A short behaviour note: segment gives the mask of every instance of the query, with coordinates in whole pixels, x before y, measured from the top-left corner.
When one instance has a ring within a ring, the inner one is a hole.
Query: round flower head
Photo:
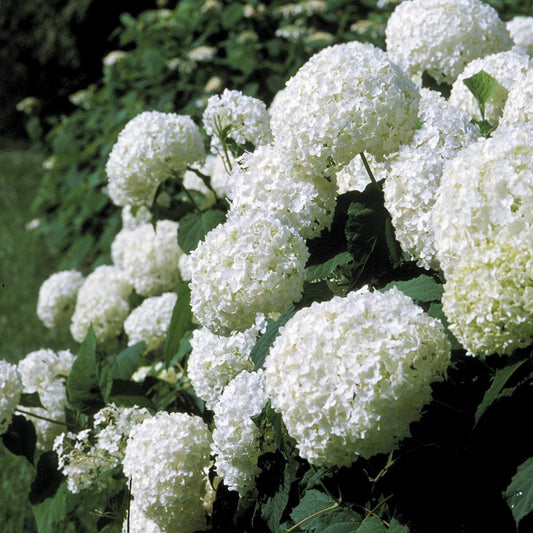
[[[358,153],[350,162],[336,173],[337,193],[342,194],[351,191],[358,191],[362,192],[371,181],[368,173]],[[370,153],[365,156],[375,178],[378,181],[385,178],[387,174],[387,161],[377,161]]]
[[[182,413],[159,412],[157,415],[134,427],[127,443],[123,464],[124,474],[131,479],[133,496],[136,506],[148,519],[152,520],[164,531],[177,531],[184,533],[191,533],[197,530],[203,530],[205,521],[202,497],[205,492],[205,480],[203,472],[209,465],[211,435],[205,423],[198,417]]]
[[[130,504],[129,511],[129,516],[124,520],[122,532],[125,533],[164,533],[164,531],[152,520],[146,517],[146,516],[139,508],[134,499]]]
[[[18,369],[21,376],[24,392],[31,393],[38,392],[42,407],[25,408],[25,410],[35,415],[47,418],[61,422],[65,422],[65,409],[68,405],[66,387],[66,380],[75,357],[68,351],[60,351],[56,353],[49,349],[42,349],[27,354],[18,364]],[[30,418],[35,426],[39,446],[46,450],[51,449],[54,440],[64,429],[61,424],[56,424],[40,418]]]
[[[510,126],[522,122],[533,125],[533,69],[530,69],[514,83],[509,91],[508,97],[504,107],[502,117],[500,121],[500,125],[505,126]]]
[[[252,371],[254,367],[250,354],[259,334],[267,327],[263,315],[259,315],[256,323],[250,328],[243,332],[236,332],[227,337],[216,335],[206,328],[195,329],[191,341],[192,350],[189,356],[187,371],[189,377],[197,395],[205,401],[208,408],[212,409],[219,399],[226,385],[240,373],[245,370]]]
[[[106,172],[109,179],[108,192],[113,202],[118,206],[151,204],[158,185],[168,178],[183,173],[188,165],[205,158],[205,152],[201,135],[199,129],[189,116],[162,113],[153,111],[140,113],[124,127],[111,151],[106,166]]]
[[[132,345],[137,343],[143,341],[147,344],[147,351],[152,351],[157,349],[164,343],[172,316],[173,310],[178,296],[174,293],[165,293],[158,297],[147,298],[138,307],[134,309],[126,319],[124,323],[124,329],[128,337],[128,345]]]
[[[389,60],[387,54],[373,45],[351,42],[328,47],[311,57],[287,83],[285,88],[276,98],[276,103],[272,110],[271,125],[276,147],[285,161],[303,166],[311,174],[320,174],[333,164],[341,166],[349,162],[357,154],[364,151],[379,157],[397,149],[400,143],[410,138],[417,116],[419,96],[417,89],[404,72]]]
[[[121,212],[122,228],[126,230],[130,230],[134,229],[140,225],[151,221],[152,215],[150,211],[145,205],[137,206],[125,205]]]
[[[144,224],[131,231],[128,236],[124,238],[124,247],[122,253],[122,267],[134,286],[137,293],[143,296],[152,296],[165,291],[170,291],[176,288],[181,281],[178,263],[183,252],[179,247],[177,241],[178,223],[170,220],[159,220],[155,228],[151,223]]]
[[[117,336],[121,333],[124,321],[129,313],[128,297],[132,289],[131,285],[123,271],[114,266],[100,265],[88,276],[79,290],[75,310],[72,317],[70,328],[73,338],[78,342],[82,342],[86,335],[91,323],[98,342]]]
[[[266,359],[266,389],[274,409],[281,413],[289,435],[295,439],[301,456],[312,464],[327,466],[348,466],[360,456],[368,458],[376,454],[390,452],[400,439],[409,436],[409,424],[419,419],[423,406],[431,400],[431,383],[443,379],[449,362],[450,348],[441,323],[427,315],[396,287],[384,293],[370,291],[364,287],[344,298],[338,296],[326,302],[316,303],[297,312],[276,338]]]
[[[483,70],[495,78],[498,83],[494,93],[485,105],[485,119],[492,124],[497,124],[500,118],[508,96],[508,92],[518,78],[527,72],[531,65],[529,56],[512,51],[508,51],[483,57],[475,60],[468,64],[453,84],[449,99],[450,103],[466,112],[469,116],[479,120],[481,116],[479,107],[474,97],[463,81]]]
[[[462,151],[445,166],[433,214],[436,247],[441,266],[446,278],[443,306],[452,331],[470,354],[485,356],[493,353],[508,354],[516,348],[529,345],[533,339],[533,254],[533,129],[521,123],[512,128],[499,127],[491,138],[474,143]]]
[[[0,435],[6,432],[11,422],[13,414],[20,400],[23,389],[22,380],[16,365],[11,364],[3,360],[0,360]]]
[[[225,89],[221,95],[213,95],[208,99],[207,106],[203,114],[203,122],[206,132],[211,138],[211,150],[215,153],[224,152],[224,147],[220,137],[225,136],[242,145],[250,143],[256,147],[271,142],[270,116],[265,104],[259,99],[243,95],[241,91]]]
[[[507,22],[506,26],[514,43],[513,51],[525,53],[533,57],[533,17],[517,16]]]
[[[253,494],[255,487],[254,481],[260,470],[257,464],[260,454],[276,449],[271,435],[263,447],[262,442],[263,433],[250,417],[259,415],[266,404],[268,399],[265,389],[265,380],[262,369],[256,373],[244,371],[237,376],[228,384],[214,410],[214,419],[216,428],[213,432],[213,452],[216,456],[215,461],[217,474],[224,480],[224,484],[231,490],[238,491],[241,497]]]
[[[216,334],[229,335],[233,330],[244,331],[253,325],[257,313],[283,312],[291,303],[299,300],[302,295],[305,265],[309,255],[304,239],[274,218],[266,216],[260,219],[249,216],[231,218],[208,233],[205,239],[190,255],[195,266],[191,281],[191,304],[193,313],[199,322]]]
[[[468,62],[480,57],[510,49],[513,43],[504,23],[493,8],[480,0],[406,0],[399,4],[389,18],[385,31],[387,52],[392,60],[408,72],[414,78],[420,79],[424,71],[438,82],[452,84]]]
[[[238,166],[233,170],[234,178],[234,192],[231,204],[231,212],[241,216],[247,213],[255,212],[259,218],[265,212],[270,213],[286,225],[291,227],[306,239],[318,236],[323,229],[331,226],[336,203],[336,184],[320,175],[314,178],[309,177],[297,167],[287,168],[282,158],[272,146],[264,146],[255,150],[254,154],[245,154],[241,159]]]
[[[59,272],[51,275],[40,287],[37,305],[37,315],[46,327],[51,328],[61,327],[68,325],[73,314],[76,302],[77,293],[83,282],[83,275],[75,270],[68,270]]]

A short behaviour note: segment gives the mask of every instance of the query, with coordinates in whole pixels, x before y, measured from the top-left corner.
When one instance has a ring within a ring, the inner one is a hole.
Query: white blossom
[[[513,50],[533,56],[533,17],[529,16],[516,16],[507,22],[506,26],[514,43]]]
[[[22,380],[16,364],[11,364],[4,360],[0,360],[0,435],[6,432],[11,422],[12,416],[20,400],[23,389]]]

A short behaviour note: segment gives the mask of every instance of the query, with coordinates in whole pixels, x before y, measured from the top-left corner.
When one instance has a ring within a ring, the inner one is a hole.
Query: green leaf
[[[443,286],[430,276],[423,274],[415,278],[405,281],[393,281],[381,289],[381,293],[395,286],[405,294],[413,299],[416,303],[437,302],[441,299],[443,292]]]
[[[510,483],[503,495],[510,508],[517,527],[518,527],[521,520],[533,511],[533,457],[529,457],[525,462],[518,466],[517,470]]]
[[[475,415],[475,424],[476,426],[480,419],[489,407],[496,401],[502,397],[509,395],[503,390],[508,382],[515,373],[527,360],[525,359],[505,367],[496,371],[491,385],[485,394],[482,401],[478,406]]]
[[[192,348],[190,341],[192,337],[192,332],[183,337],[180,341],[178,350],[175,354],[170,362],[170,366],[178,365],[182,363],[184,358],[191,352]]]
[[[450,342],[452,350],[463,350],[463,347],[453,334],[448,327],[449,323],[443,311],[442,307],[442,303],[438,302],[432,302],[427,310],[427,314],[432,317],[440,320],[444,327],[446,336]]]
[[[388,531],[390,533],[409,533],[409,527],[400,523],[394,518],[390,521],[390,525]]]
[[[223,27],[227,29],[232,29],[236,23],[240,21],[244,15],[243,5],[237,4],[231,4],[223,9],[221,17],[221,22]]]
[[[129,347],[115,356],[109,356],[107,359],[111,369],[113,379],[118,379],[129,380],[137,368],[140,360],[146,348],[146,343],[142,341]]]
[[[24,416],[14,415],[8,428],[2,435],[2,439],[5,446],[11,453],[25,457],[32,465],[34,462],[34,457],[36,442],[36,432],[33,423],[25,418]]]
[[[359,529],[355,529],[361,524],[362,517],[358,515],[360,519],[356,519],[347,521],[341,521],[335,522],[324,529],[320,529],[320,533],[352,533],[355,531],[359,531]],[[354,516],[358,513],[353,512]]]
[[[279,316],[277,320],[268,320],[265,332],[259,337],[251,351],[250,356],[254,364],[255,369],[257,370],[263,367],[266,357],[270,350],[272,344],[279,333],[279,329],[287,323],[296,312],[296,308],[292,304],[289,310]]]
[[[175,305],[173,311],[165,342],[164,351],[164,355],[165,367],[168,368],[172,360],[179,351],[182,339],[188,331],[192,329],[192,312],[190,302],[190,288],[188,284],[184,283],[178,286],[177,293],[177,300]]]
[[[40,455],[36,470],[36,476],[31,486],[29,497],[30,502],[34,505],[38,504],[55,495],[64,478],[58,467],[58,458],[56,453],[52,451],[46,451]]]
[[[155,410],[155,407],[153,403],[145,394],[142,385],[138,383],[130,381],[126,381],[117,379],[113,381],[112,388],[109,395],[109,402],[115,403],[118,407],[131,407],[135,406],[144,407]]]
[[[295,305],[296,309],[298,310],[304,307],[308,307],[313,303],[326,301],[331,299],[334,295],[328,284],[325,280],[317,282],[312,282],[305,281],[303,286],[302,297]]]
[[[262,430],[266,427],[270,427],[272,429],[274,436],[274,440],[278,449],[283,452],[284,451],[283,430],[283,423],[281,414],[276,412],[272,407],[269,399],[263,408],[260,414],[252,417],[251,418],[255,425]]]
[[[19,404],[24,407],[34,407],[43,408],[38,392],[34,392],[32,393],[22,393]]]
[[[485,105],[493,95],[499,85],[498,81],[485,71],[481,70],[480,72],[468,78],[463,79],[463,82],[470,91],[476,100],[480,109],[481,115],[484,120],[485,116]]]
[[[225,221],[226,216],[223,210],[213,209],[200,213],[189,213],[183,217],[180,221],[178,232],[178,243],[181,249],[186,253],[193,251],[204,238],[208,232],[220,224]]]
[[[486,138],[490,136],[493,131],[497,128],[497,124],[494,125],[490,123],[486,120],[485,119],[481,120],[471,119],[471,123],[478,126],[482,135],[482,136]]]
[[[67,500],[69,493],[65,482],[63,482],[53,497],[46,499],[41,503],[33,505],[32,509],[37,525],[37,529],[39,533],[56,533],[64,522],[68,513],[68,509]]]
[[[298,506],[295,507],[290,516],[295,523],[302,530],[311,532],[319,530],[320,522],[320,517],[327,513],[331,513],[339,507],[339,503],[325,493],[312,489],[305,493]],[[324,530],[321,526],[320,531]]]
[[[100,390],[100,385],[97,373],[98,373],[96,351],[96,337],[91,324],[86,337],[80,346],[80,350],[72,365],[71,369],[67,378],[66,386],[68,399],[71,405],[84,413],[98,407],[102,404],[102,396]]]
[[[360,526],[356,531],[358,533],[386,533],[388,528],[384,525],[382,521],[375,517],[372,516],[365,519]]]
[[[308,266],[306,270],[306,281],[312,282],[325,279],[333,273],[337,267],[342,266],[348,263],[353,259],[349,252],[342,252],[327,260],[321,264]]]

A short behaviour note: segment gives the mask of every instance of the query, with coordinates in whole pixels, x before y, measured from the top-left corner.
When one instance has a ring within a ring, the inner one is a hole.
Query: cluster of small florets
[[[146,343],[148,352],[156,350],[164,343],[171,320],[174,307],[178,296],[174,293],[164,293],[162,296],[145,299],[138,307],[134,309],[126,319],[124,323],[124,330],[128,337],[128,344],[132,345],[142,341]]]
[[[258,459],[261,454],[275,449],[274,441],[271,435],[265,435],[251,418],[261,413],[268,400],[265,388],[265,379],[264,374],[261,370],[256,373],[244,371],[237,376],[227,385],[219,401],[214,408],[214,419],[216,427],[213,433],[213,445],[212,450],[215,455],[215,461],[217,473],[224,481],[225,485],[231,490],[237,491],[241,497],[251,496],[255,488],[255,478],[260,472],[258,465]]]
[[[268,314],[286,310],[290,304],[301,299],[306,264],[309,254],[304,239],[273,217],[257,219],[253,216],[232,217],[208,233],[203,241],[191,254],[194,265],[191,282],[191,305],[193,313],[199,322],[216,334],[229,335],[234,330],[243,331],[252,326],[258,313]]]
[[[203,122],[206,132],[211,138],[211,148],[214,153],[224,153],[224,137],[230,138],[238,144],[243,145],[250,143],[254,146],[259,146],[271,142],[270,117],[265,104],[259,99],[243,95],[241,91],[225,89],[221,96],[215,95],[208,98],[207,106],[203,114]]]
[[[502,117],[500,121],[500,125],[505,126],[512,126],[521,122],[533,125],[533,69],[530,69],[522,76],[518,78],[509,91],[508,97],[504,107]]]
[[[66,386],[66,381],[75,357],[68,350],[56,352],[49,349],[43,349],[27,354],[18,364],[18,369],[22,379],[24,392],[29,393],[38,392],[42,407],[29,407],[24,409],[35,415],[59,422],[55,423],[39,418],[33,418],[39,445],[44,449],[50,449],[55,437],[61,433],[62,429],[61,423],[64,423],[66,418],[65,409],[68,405]]]
[[[159,220],[155,227],[151,223],[143,224],[132,230],[124,237],[122,252],[120,255],[122,268],[138,294],[144,296],[153,296],[162,292],[174,290],[181,281],[178,263],[183,251],[179,248],[177,240],[178,223],[170,220]]]
[[[350,191],[358,191],[362,192],[371,181],[371,180],[359,154],[358,154],[346,165],[336,173],[337,191],[338,194],[343,194]],[[377,161],[375,157],[370,154],[366,154],[365,156],[375,180],[379,181],[387,177],[388,160],[381,161]]]
[[[257,148],[252,154],[245,154],[233,172],[234,188],[231,205],[231,213],[236,213],[240,216],[253,213],[260,219],[265,212],[276,217],[284,224],[291,227],[306,239],[318,236],[322,230],[331,226],[336,203],[336,185],[334,180],[329,180],[320,175],[312,178],[296,166],[288,167],[273,145]]]
[[[205,525],[205,515],[202,501],[205,490],[204,470],[209,466],[211,435],[205,423],[198,417],[182,413],[173,413],[162,412],[134,427],[127,442],[123,464],[124,473],[130,478],[132,486],[131,492],[137,507],[148,519],[153,520],[163,531],[177,531],[188,533],[203,529]]]
[[[532,64],[529,56],[512,51],[508,51],[482,57],[469,63],[453,84],[449,99],[451,104],[461,109],[471,117],[480,120],[481,116],[478,104],[473,95],[463,81],[483,70],[497,80],[498,84],[493,94],[485,105],[485,119],[492,124],[497,124],[500,118],[507,99],[509,90],[517,79],[531,68]]]
[[[46,327],[50,328],[54,328],[68,325],[73,314],[76,302],[77,293],[83,282],[83,278],[82,274],[75,270],[68,270],[55,273],[50,276],[40,287],[37,305],[37,315]]]
[[[343,298],[339,297],[301,309],[281,330],[266,359],[266,388],[274,409],[281,413],[289,435],[295,439],[300,455],[314,465],[341,466],[352,464],[360,456],[367,458],[379,453],[389,453],[401,438],[408,437],[410,423],[419,419],[423,406],[431,400],[431,383],[444,379],[450,356],[450,348],[441,323],[427,315],[406,296],[395,288],[383,293],[363,288]]]
[[[132,290],[132,286],[123,271],[114,266],[100,265],[88,276],[79,290],[75,309],[72,319],[70,329],[73,338],[78,342],[82,342],[87,334],[89,328],[92,324],[97,341],[101,342],[107,339],[118,336],[122,330],[124,321],[129,313],[130,307],[128,301],[128,297]]]
[[[196,393],[205,401],[208,408],[212,409],[219,399],[226,385],[242,371],[252,371],[254,366],[251,359],[250,354],[259,334],[265,331],[266,321],[263,315],[258,315],[256,322],[252,327],[242,332],[235,332],[226,337],[216,335],[206,328],[195,329],[191,341],[192,350],[189,356],[187,372]]]
[[[410,74],[415,79],[420,81],[424,72],[440,83],[452,84],[468,63],[476,58],[510,49],[513,43],[504,23],[493,8],[479,0],[408,0],[399,4],[388,20],[385,32],[387,51],[391,59]]]
[[[0,360],[0,435],[6,432],[11,422],[13,414],[20,400],[23,389],[22,380],[16,364],[11,364],[4,360]]]
[[[492,138],[474,143],[462,151],[446,165],[433,216],[437,252],[446,280],[444,287],[443,306],[452,331],[470,354],[486,356],[492,353],[509,354],[516,348],[529,345],[533,339],[533,308],[531,304],[533,249],[533,131],[529,125],[519,123],[511,128],[498,127]]]
[[[514,43],[513,50],[520,53],[525,53],[533,57],[533,17],[517,16],[506,23],[506,27]]]
[[[286,162],[302,166],[312,175],[319,175],[333,165],[341,166],[348,163],[357,154],[364,151],[380,157],[397,149],[401,142],[406,142],[412,135],[412,129],[416,121],[419,98],[418,90],[403,71],[389,60],[385,52],[369,44],[352,42],[328,47],[314,55],[287,83],[285,88],[276,98],[276,103],[271,109],[272,118],[271,123],[275,146]]]
[[[151,204],[159,184],[169,177],[175,177],[184,172],[187,165],[204,159],[205,151],[199,128],[189,116],[162,113],[153,111],[139,114],[127,124],[120,134],[109,156],[106,166],[106,171],[109,179],[108,192],[113,202],[118,206]]]

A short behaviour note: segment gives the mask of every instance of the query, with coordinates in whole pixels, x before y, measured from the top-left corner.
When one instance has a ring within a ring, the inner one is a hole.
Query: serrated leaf
[[[178,232],[178,243],[180,247],[185,253],[191,253],[205,237],[207,233],[221,223],[225,221],[226,216],[223,211],[217,209],[213,209],[200,213],[189,213],[180,220]]]
[[[328,495],[315,489],[311,489],[305,493],[300,502],[293,510],[290,515],[296,526],[305,531],[315,531],[318,525],[317,520],[323,514],[332,511],[338,507],[338,502]]]
[[[34,462],[34,457],[36,442],[36,432],[33,423],[25,418],[24,416],[14,415],[8,428],[2,435],[2,439],[5,446],[11,453],[25,457],[32,465]]]
[[[129,380],[137,368],[140,360],[146,348],[146,343],[143,341],[129,347],[115,356],[109,356],[107,359],[110,366],[112,377],[115,379]]]
[[[164,355],[165,367],[168,368],[172,360],[179,351],[181,342],[186,333],[192,329],[192,312],[190,302],[190,298],[191,294],[189,285],[186,283],[178,285],[177,294],[177,300],[174,307],[164,346]]]
[[[463,79],[463,82],[472,94],[476,100],[480,109],[481,115],[484,120],[485,116],[485,105],[490,99],[499,85],[498,81],[485,71],[483,69],[471,77]]]
[[[475,414],[475,424],[476,426],[480,419],[489,407],[497,400],[506,395],[504,389],[508,382],[515,373],[526,361],[525,359],[505,367],[496,371],[491,385],[485,394],[481,403],[479,404]]]
[[[19,401],[19,405],[25,407],[34,407],[43,408],[38,391],[31,393],[22,393]]]
[[[441,299],[443,292],[443,286],[430,276],[422,274],[422,275],[412,279],[404,281],[393,281],[381,289],[381,293],[393,287],[396,287],[408,296],[418,303],[437,302]]]
[[[391,521],[388,531],[390,533],[409,533],[409,527],[400,523],[394,517]]]
[[[503,495],[510,508],[517,527],[518,527],[521,520],[533,511],[533,456],[519,466],[509,485]]]
[[[292,304],[290,309],[279,316],[277,320],[269,320],[265,332],[259,337],[251,351],[250,356],[254,364],[255,369],[257,370],[263,367],[266,357],[268,354],[271,346],[277,336],[278,336],[280,328],[285,325],[296,312],[296,309]]]
[[[306,270],[306,281],[312,282],[326,279],[334,272],[337,267],[342,266],[348,263],[353,259],[349,252],[342,252],[327,260],[321,264],[308,266]]]
[[[372,516],[365,519],[356,531],[358,533],[387,533],[387,529],[383,522],[377,518]]]

